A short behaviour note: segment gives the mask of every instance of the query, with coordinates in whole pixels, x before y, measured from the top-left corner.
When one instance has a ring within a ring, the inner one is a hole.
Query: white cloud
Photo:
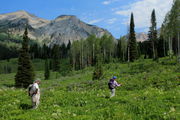
[[[98,23],[104,20],[102,19],[94,19],[96,20],[92,20],[87,23],[89,24],[93,24]]]
[[[110,1],[106,1],[102,2],[102,4],[107,5],[111,3]]]
[[[105,0],[107,1],[103,1],[102,4],[107,5],[108,5],[114,2],[118,1],[120,0]]]
[[[117,21],[117,18],[112,18],[110,20],[109,18],[106,22],[109,24],[112,24]]]
[[[134,17],[136,28],[146,28],[150,26],[150,19],[152,10],[155,9],[156,12],[157,26],[160,27],[163,21],[166,14],[170,9],[172,5],[173,1],[174,0],[140,0],[133,3],[128,5],[129,6],[124,6],[125,9],[123,10],[115,11],[115,13],[119,15],[125,16],[127,17],[123,20],[123,24],[125,24],[129,23],[129,18],[132,11],[134,13]]]

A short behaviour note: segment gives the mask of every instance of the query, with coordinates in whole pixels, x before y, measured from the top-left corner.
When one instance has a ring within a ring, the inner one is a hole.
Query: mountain
[[[142,42],[148,40],[148,33],[142,32],[138,33],[136,33],[136,38],[137,42]],[[157,36],[160,37],[160,34],[161,28],[158,28],[157,31]]]
[[[136,33],[136,41],[138,42],[142,42],[148,40],[148,34],[144,32],[139,32],[141,33]],[[129,38],[128,35],[124,35],[123,38],[124,36],[127,40]]]
[[[87,23],[83,22],[75,16],[69,15],[62,15],[53,20],[46,20],[38,17],[25,11],[19,11],[15,12],[6,14],[1,14],[0,17],[0,32],[5,32],[11,34],[19,35],[19,36],[23,35],[24,29],[27,24],[27,26],[29,30],[29,32],[28,36],[32,39],[37,40],[41,42],[52,44],[60,44],[64,43],[66,44],[70,41],[78,40],[82,39],[86,39],[88,36],[93,34],[97,36],[98,37],[102,37],[105,33],[109,36],[112,34],[106,30],[93,25],[85,24]]]
[[[147,33],[142,32],[140,33],[136,33],[136,38],[137,42],[142,42],[147,40],[148,38],[148,37]]]

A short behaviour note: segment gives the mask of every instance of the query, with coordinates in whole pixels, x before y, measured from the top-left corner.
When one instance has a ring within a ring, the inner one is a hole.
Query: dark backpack
[[[108,83],[109,89],[114,89],[115,87],[115,85],[114,85],[112,80],[111,79]]]
[[[34,85],[32,84],[30,84],[28,88],[28,92],[29,96],[33,96],[34,92]]]

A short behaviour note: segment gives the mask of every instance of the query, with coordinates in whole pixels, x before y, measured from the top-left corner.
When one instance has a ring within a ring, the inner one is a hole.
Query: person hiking
[[[117,86],[121,86],[121,84],[119,84],[114,80],[118,78],[116,76],[112,76],[114,77],[110,79],[108,83],[109,88],[111,93],[110,98],[115,96],[115,89]]]
[[[32,104],[33,109],[36,109],[38,107],[40,100],[40,91],[39,84],[41,83],[40,79],[36,79],[33,84],[29,85],[28,89],[28,93],[31,98]]]

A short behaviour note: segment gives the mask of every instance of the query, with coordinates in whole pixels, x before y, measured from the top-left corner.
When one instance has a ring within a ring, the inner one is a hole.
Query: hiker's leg
[[[36,97],[36,108],[37,108],[40,102],[40,94],[37,94]]]
[[[36,109],[37,107],[37,95],[35,93],[32,97],[32,101],[33,109]]]
[[[110,97],[116,96],[115,95],[115,89],[111,89],[111,96]]]
[[[31,97],[32,104],[32,108],[35,108],[36,104],[36,102],[34,100],[34,96]]]

